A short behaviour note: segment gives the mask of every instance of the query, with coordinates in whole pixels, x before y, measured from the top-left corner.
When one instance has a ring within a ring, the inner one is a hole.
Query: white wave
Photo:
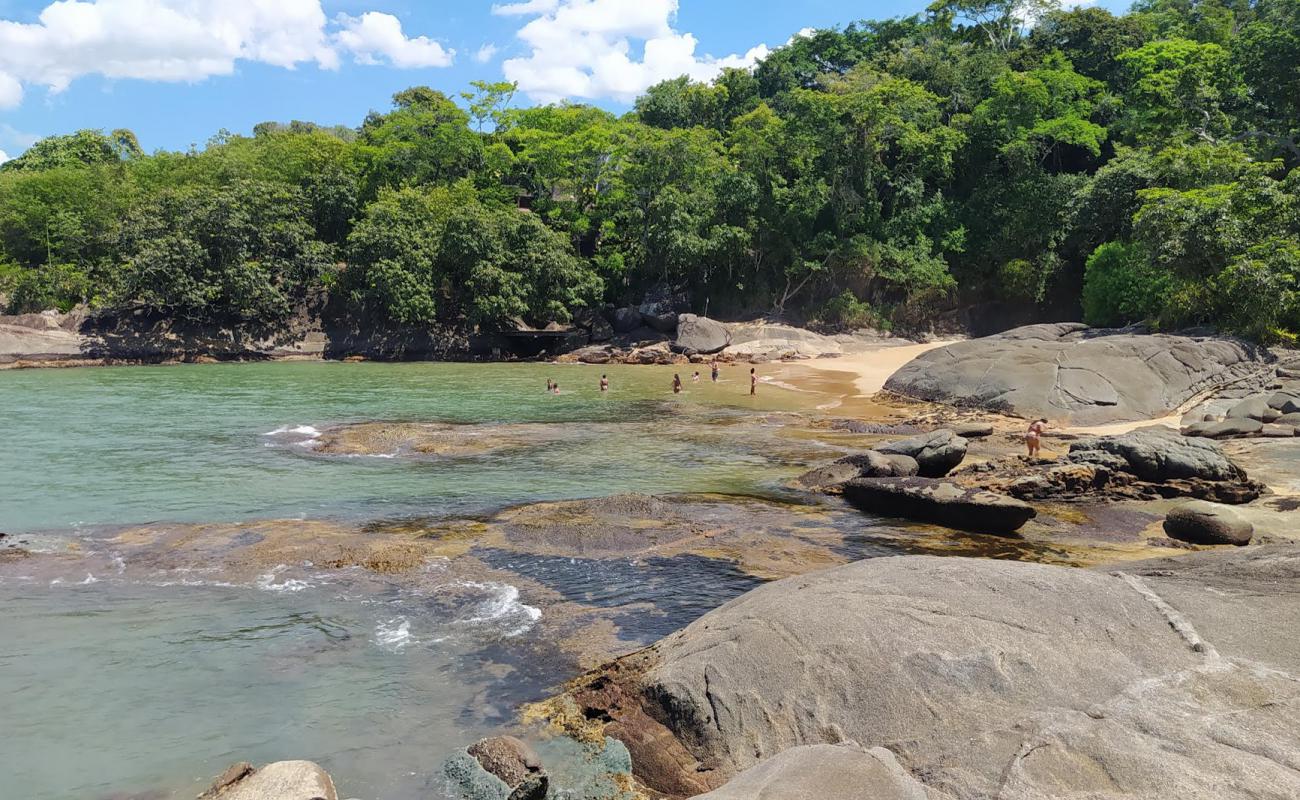
[[[270,571],[258,577],[255,584],[260,590],[280,593],[289,592],[296,592],[311,588],[313,584],[304,580],[291,578],[277,581],[281,573],[288,569],[287,565],[282,564],[277,566]]]
[[[99,579],[95,578],[92,574],[88,573],[85,579],[79,582],[79,585],[88,585],[93,584],[99,582]]]
[[[470,616],[460,620],[466,624],[476,625],[489,624],[500,624],[504,626],[503,636],[514,637],[527,632],[542,616],[541,609],[521,603],[519,589],[511,584],[492,583],[464,582],[460,585],[490,593],[489,597],[478,604]]]
[[[401,652],[406,646],[416,643],[411,633],[409,620],[405,617],[401,616],[379,622],[376,627],[374,640],[377,645],[386,650],[393,653]]]
[[[312,438],[316,438],[320,436],[321,432],[313,426],[307,425],[286,425],[262,434],[264,436],[274,436],[288,434],[293,434],[307,436]]]
[[[126,563],[124,558],[119,554],[114,554],[112,558],[114,564],[117,572],[119,575],[124,573],[126,569]]]

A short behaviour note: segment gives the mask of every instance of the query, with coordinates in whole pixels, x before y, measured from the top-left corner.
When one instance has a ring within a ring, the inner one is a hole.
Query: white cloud
[[[10,159],[6,152],[0,149],[0,164],[2,164],[10,160]]]
[[[478,63],[483,64],[492,60],[498,51],[498,47],[490,43],[485,43],[477,50],[474,56],[474,60]]]
[[[424,36],[409,38],[404,35],[400,21],[393,15],[377,12],[367,12],[357,18],[342,13],[338,19],[341,29],[336,35],[336,40],[343,49],[351,52],[359,63],[374,64],[386,60],[394,66],[401,68],[443,67],[451,65],[455,54],[453,50],[447,50],[439,43]]]
[[[713,78],[725,67],[747,67],[768,54],[768,47],[760,44],[744,54],[720,58],[696,55],[697,41],[693,35],[676,31],[672,26],[678,7],[678,0],[533,0],[493,8],[494,13],[535,16],[516,34],[532,50],[527,57],[509,59],[502,64],[506,77],[540,103],[570,98],[596,99],[607,98],[629,102],[654,83],[684,75],[701,81]],[[633,41],[643,44],[639,61],[633,55]]]
[[[57,0],[42,10],[35,24],[0,20],[0,107],[14,107],[21,101],[23,84],[44,86],[58,93],[79,77],[88,75],[173,82],[197,81],[216,75],[230,75],[240,59],[291,69],[301,64],[314,64],[324,69],[337,69],[340,50],[350,51],[360,60],[378,61],[382,57],[397,67],[440,66],[450,62],[451,54],[425,36],[409,39],[402,34],[400,23],[390,15],[367,13],[358,18],[340,17],[337,32],[332,33],[320,0],[86,0]]]

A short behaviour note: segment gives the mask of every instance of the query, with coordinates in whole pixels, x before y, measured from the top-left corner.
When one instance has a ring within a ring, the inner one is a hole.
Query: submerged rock
[[[1228,339],[1146,334],[1089,328],[1079,323],[1031,325],[998,335],[960,342],[922,354],[891,376],[884,388],[905,397],[987,409],[1028,418],[1046,417],[1083,425],[1158,418],[1171,413],[1197,396],[1231,384],[1265,385],[1275,376],[1267,352],[1243,342]]]
[[[1172,538],[1197,544],[1215,545],[1219,544],[1244,545],[1249,544],[1254,532],[1253,525],[1227,506],[1193,499],[1170,510],[1163,524],[1164,531]]]
[[[843,486],[844,497],[855,506],[867,512],[883,516],[900,517],[978,533],[1006,534],[1014,532],[1037,515],[1033,508],[1020,500],[987,491],[963,488],[951,483],[922,478],[865,478],[850,481]]]
[[[269,764],[259,769],[253,769],[247,762],[233,765],[205,792],[199,796],[199,800],[338,800],[331,777],[318,765],[309,761],[282,761]]]

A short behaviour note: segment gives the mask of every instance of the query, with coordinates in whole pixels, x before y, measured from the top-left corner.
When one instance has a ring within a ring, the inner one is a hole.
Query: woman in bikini
[[[1044,418],[1035,421],[1030,424],[1026,438],[1029,458],[1039,457],[1041,444],[1041,437],[1045,430],[1047,425],[1047,420]]]

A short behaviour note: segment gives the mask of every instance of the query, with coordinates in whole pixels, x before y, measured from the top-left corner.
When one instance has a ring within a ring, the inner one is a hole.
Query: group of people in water
[[[756,368],[750,367],[750,396],[756,395],[757,391],[758,378]],[[711,373],[711,382],[718,383],[721,375],[720,366],[716,360],[710,363]],[[680,394],[684,387],[680,374],[675,372],[672,383],[672,390],[674,394]],[[560,394],[561,390],[558,382],[548,378],[546,390],[549,394]],[[610,388],[610,382],[607,374],[602,374],[599,381],[599,389],[601,393],[607,393]],[[697,369],[692,376],[692,383],[699,383],[701,379],[701,374]]]

